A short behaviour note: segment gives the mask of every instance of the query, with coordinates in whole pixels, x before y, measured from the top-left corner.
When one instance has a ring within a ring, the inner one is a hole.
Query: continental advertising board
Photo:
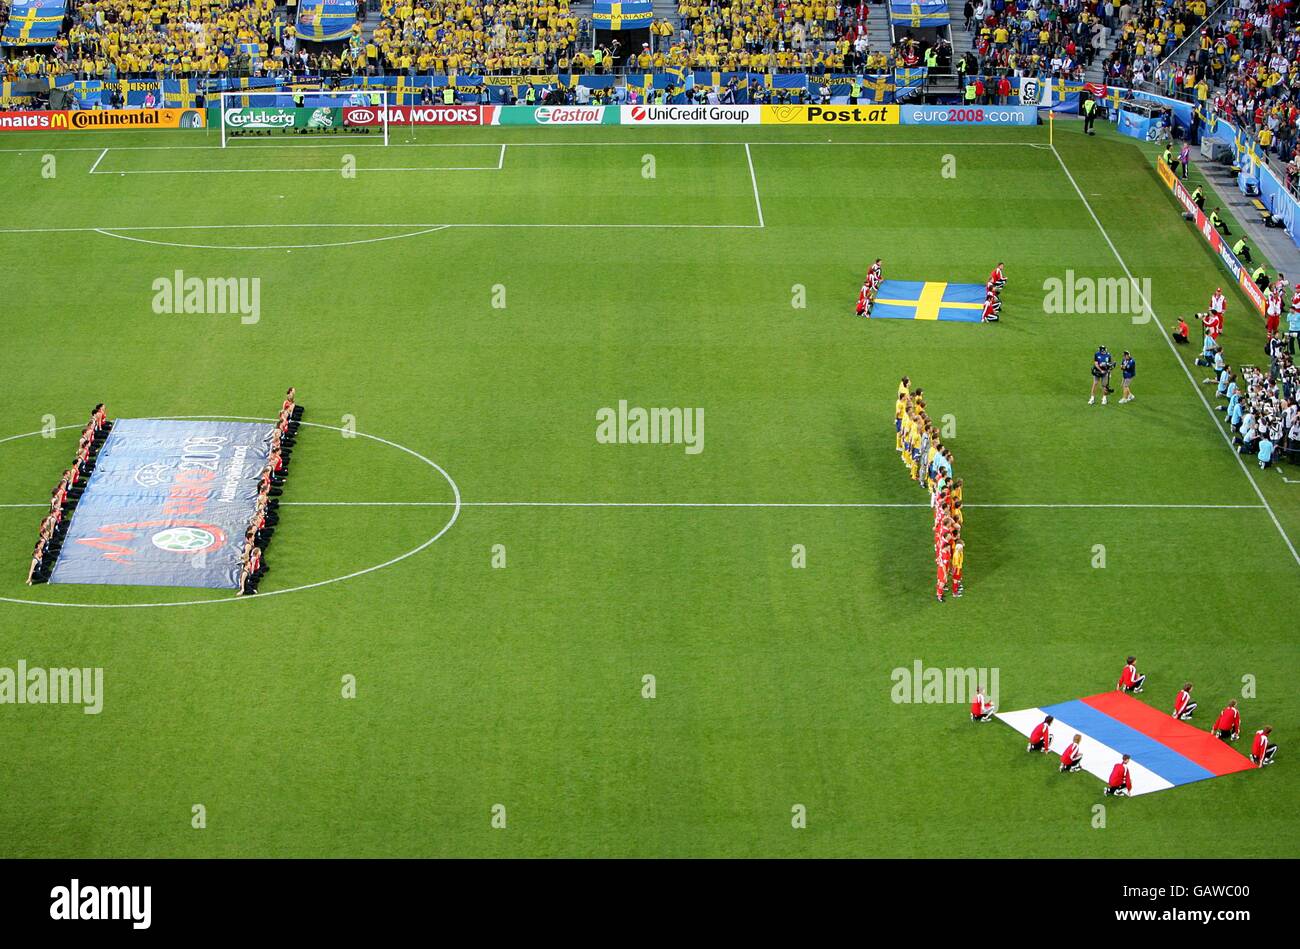
[[[42,131],[153,129],[203,128],[205,124],[205,114],[199,109],[160,108],[156,109],[132,109],[0,112],[0,131]]]

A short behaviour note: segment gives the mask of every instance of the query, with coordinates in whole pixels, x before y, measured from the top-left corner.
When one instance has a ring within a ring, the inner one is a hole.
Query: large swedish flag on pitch
[[[881,283],[869,314],[871,318],[980,322],[986,295],[985,287],[977,284],[958,284],[942,282],[886,280]]]
[[[891,21],[897,25],[913,28],[936,27],[948,24],[950,19],[948,6],[946,0],[918,0],[914,3],[909,0],[889,0],[889,14]]]
[[[4,28],[2,42],[4,46],[27,46],[50,45],[56,41],[65,15],[65,0],[17,0],[12,6],[9,19]]]
[[[296,21],[297,35],[301,39],[313,42],[328,42],[342,40],[348,38],[356,18],[357,7],[354,3],[329,2],[329,0],[300,0]]]
[[[653,0],[623,0],[623,2],[607,2],[607,0],[596,0],[593,4],[592,19],[593,26],[600,29],[621,30],[644,28],[649,26],[653,17]]]

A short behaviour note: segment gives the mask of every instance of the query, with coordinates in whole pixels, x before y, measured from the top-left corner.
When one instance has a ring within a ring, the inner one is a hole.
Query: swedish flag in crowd
[[[608,0],[596,0],[593,4],[592,19],[593,26],[599,29],[622,30],[645,28],[649,26],[653,17],[653,0],[623,0],[623,2],[608,2]]]
[[[871,318],[903,319],[939,321],[980,322],[986,297],[985,287],[977,284],[958,284],[943,282],[886,280],[881,283],[869,314]]]
[[[0,41],[6,46],[23,46],[50,45],[55,42],[60,31],[64,17],[64,0],[17,0],[12,7]]]
[[[946,0],[889,0],[889,15],[891,22],[912,28],[937,27],[948,24],[950,20],[948,6]]]
[[[338,41],[348,37],[356,20],[356,5],[351,3],[330,2],[332,0],[300,0],[298,5],[297,24],[297,35],[303,39],[316,42]]]

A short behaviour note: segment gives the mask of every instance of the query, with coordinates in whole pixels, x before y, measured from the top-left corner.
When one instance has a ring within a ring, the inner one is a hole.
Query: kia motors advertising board
[[[425,106],[389,106],[386,110],[381,106],[356,106],[343,108],[343,121],[346,126],[383,126],[385,110],[389,125],[450,126],[479,125],[482,120],[481,106],[476,105],[429,105]]]
[[[633,125],[727,125],[758,124],[761,120],[761,107],[754,105],[625,105],[620,107],[621,123]]]

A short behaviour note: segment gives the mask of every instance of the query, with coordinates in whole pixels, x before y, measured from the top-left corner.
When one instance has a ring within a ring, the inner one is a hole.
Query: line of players
[[[1241,732],[1241,716],[1236,700],[1230,700],[1209,728],[1210,733],[1224,742],[1239,740]],[[1256,766],[1261,768],[1273,763],[1279,746],[1271,740],[1272,725],[1265,725],[1255,733],[1249,758]],[[1129,768],[1130,756],[1126,754],[1113,766],[1104,794],[1115,796],[1128,796],[1132,791],[1132,782]],[[1126,657],[1125,665],[1116,686],[1117,690],[1130,694],[1142,693],[1147,676],[1137,672],[1135,655]],[[1031,732],[1025,751],[1047,754],[1051,749],[1051,729],[1055,716],[1048,715]],[[1186,681],[1175,697],[1172,718],[1189,723],[1198,705],[1191,696],[1193,684]],[[1081,772],[1083,755],[1081,748],[1082,735],[1076,733],[1071,742],[1060,756],[1059,773]],[[970,714],[972,721],[981,722],[991,721],[996,709],[980,689],[972,700]]]
[[[71,515],[84,490],[85,482],[93,471],[98,453],[112,427],[102,402],[93,408],[89,421],[81,433],[73,466],[65,470],[51,495],[50,508],[41,523],[26,582],[30,585],[48,581],[63,541]]]
[[[1003,262],[999,261],[986,283],[986,297],[981,316],[981,322],[998,322],[1002,304],[1000,294],[1006,283]],[[860,292],[856,308],[856,315],[869,318],[871,308],[874,303],[880,286],[883,280],[882,258],[876,258],[869,269]]]
[[[964,513],[962,506],[963,481],[953,477],[953,454],[942,443],[939,430],[926,415],[924,393],[920,387],[910,391],[910,377],[904,376],[900,381],[896,402],[896,447],[912,479],[928,490],[933,511],[936,570],[936,600],[941,603],[950,584],[953,596],[963,596],[964,543],[962,536]]]
[[[270,449],[267,462],[259,476],[258,494],[253,515],[247,530],[241,555],[241,566],[238,595],[251,595],[256,593],[258,584],[269,568],[265,560],[264,553],[271,540],[278,521],[278,506],[303,410],[295,401],[296,391],[292,386],[287,392],[275,426],[270,436]]]

